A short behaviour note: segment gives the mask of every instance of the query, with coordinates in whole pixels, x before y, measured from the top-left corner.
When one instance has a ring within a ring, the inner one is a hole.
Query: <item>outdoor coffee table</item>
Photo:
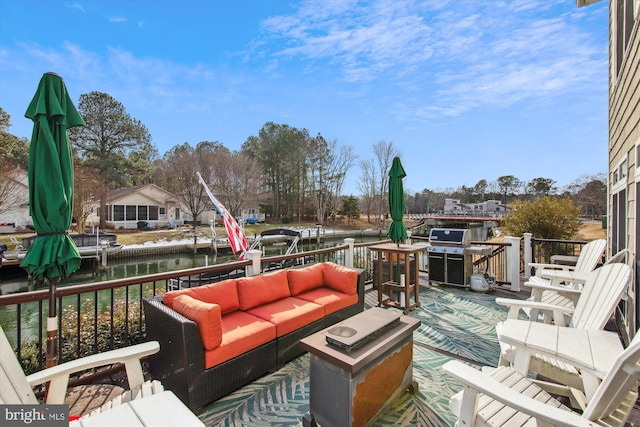
[[[374,421],[389,403],[406,391],[415,393],[418,387],[412,376],[413,356],[413,331],[419,327],[420,320],[402,315],[398,324],[357,349],[348,352],[328,343],[326,339],[327,331],[337,325],[330,327],[301,340],[302,347],[310,353],[310,388],[309,411],[303,418],[303,426],[308,427],[318,424],[324,427],[365,426]],[[371,310],[386,310],[376,306],[338,324],[342,326],[348,326],[350,321],[358,316],[360,321],[375,313]]]

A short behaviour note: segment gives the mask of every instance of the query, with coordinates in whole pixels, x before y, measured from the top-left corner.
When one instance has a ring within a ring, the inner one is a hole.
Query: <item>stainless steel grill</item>
[[[480,246],[471,246],[471,237],[470,230],[466,229],[456,229],[434,228],[430,230],[429,239],[430,246],[427,247],[428,257],[428,262],[429,282],[465,287],[469,285],[471,273],[472,273],[473,255],[487,255],[491,248]]]

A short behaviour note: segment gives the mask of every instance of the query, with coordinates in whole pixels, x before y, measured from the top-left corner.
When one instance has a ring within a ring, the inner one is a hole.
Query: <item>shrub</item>
[[[62,356],[60,363],[97,353],[127,346],[144,341],[143,327],[144,317],[141,317],[141,304],[138,298],[131,299],[127,302],[124,292],[117,292],[114,299],[113,320],[113,333],[112,335],[111,316],[109,306],[99,312],[96,319],[93,299],[86,299],[82,302],[79,316],[74,304],[63,307],[61,315],[61,322],[62,340],[59,344],[62,351]],[[46,349],[40,352],[37,338],[22,341],[21,362],[26,375],[36,372],[44,366]],[[78,333],[78,322],[80,327],[80,333]],[[47,345],[45,340],[42,345]],[[38,360],[40,355],[42,360]]]
[[[568,198],[559,198],[546,196],[537,198],[533,202],[523,201],[515,201],[510,206],[510,212],[503,219],[503,226],[512,236],[521,236],[525,233],[530,233],[536,238],[569,240],[574,238],[580,227],[579,215],[581,208],[577,206]]]

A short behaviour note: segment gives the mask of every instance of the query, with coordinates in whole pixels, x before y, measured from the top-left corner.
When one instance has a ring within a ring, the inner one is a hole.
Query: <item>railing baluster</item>
[[[234,275],[237,270],[241,275],[252,262],[248,260],[195,268],[81,285],[64,286],[57,289],[60,318],[59,358],[63,361],[63,338],[74,340],[77,350],[78,356],[86,356],[82,352],[95,353],[106,350],[103,345],[113,348],[142,341],[145,335],[144,314],[142,310],[142,299],[150,294],[157,295],[167,291],[168,280],[173,279],[180,280],[190,276],[197,278],[206,273],[220,280],[230,277],[230,270]],[[37,352],[38,370],[43,368],[46,346],[43,334],[43,327],[48,311],[45,307],[45,302],[48,298],[48,291],[44,290],[34,291],[0,296],[0,309],[10,306],[16,306],[17,342],[17,352],[22,358],[25,347],[23,341],[24,336],[35,336]],[[261,258],[261,271],[267,271],[275,265],[280,268],[284,265],[302,265],[329,260],[343,264],[349,246],[345,245],[287,255]],[[388,239],[374,242],[354,244],[354,266],[366,270],[366,282],[371,283],[373,278],[373,260],[368,249],[369,245],[390,241]],[[504,278],[504,244],[492,243],[495,248],[489,259],[490,267],[498,280]],[[37,334],[25,334],[23,318],[26,310],[24,304],[37,303],[38,327]],[[64,297],[74,297],[68,308],[69,314],[75,307],[76,337],[68,337],[67,331],[75,328],[65,327],[72,319],[63,319],[63,301]],[[124,295],[124,331],[116,331],[115,318],[117,295]],[[110,308],[100,303],[100,291],[110,291]],[[103,342],[100,338],[106,331],[99,331],[101,325],[110,328],[110,340]],[[138,313],[129,318],[132,311],[137,309]],[[137,286],[138,292],[137,298],[133,287]],[[89,300],[93,295],[93,305]],[[34,367],[30,366],[31,371],[35,371]],[[6,333],[8,327],[3,325]],[[100,319],[101,315],[107,320]]]

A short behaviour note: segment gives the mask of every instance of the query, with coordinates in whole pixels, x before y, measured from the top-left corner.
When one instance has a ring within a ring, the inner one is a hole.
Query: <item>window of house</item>
[[[627,161],[625,160],[620,164],[619,169],[619,175],[620,179],[622,179],[626,178],[627,174]]]
[[[614,12],[615,14],[615,51],[616,75],[618,75],[622,66],[623,61],[626,55],[627,49],[635,23],[635,17],[639,7],[640,7],[640,0],[615,0]]]
[[[145,206],[137,206],[137,219],[140,220],[148,220],[148,208],[145,204]]]
[[[158,210],[159,210],[159,214],[161,215],[165,215],[165,211],[166,212],[164,207],[159,207]]]
[[[622,190],[612,196],[612,216],[611,233],[612,253],[616,253],[625,248],[625,240],[624,238],[626,229],[625,225],[626,221],[624,219],[626,215],[625,209],[626,199],[626,191]]]
[[[175,208],[175,219],[178,220],[180,219],[180,212],[179,208]]]
[[[125,219],[128,220],[136,220],[136,206],[128,205],[126,205],[125,208],[126,216],[125,214]]]
[[[114,205],[113,208],[113,221],[123,221],[125,218],[125,209],[124,205]]]
[[[612,168],[613,172],[613,176],[611,188],[611,224],[610,228],[611,236],[611,253],[614,254],[619,251],[626,248],[626,240],[627,234],[626,230],[628,217],[627,206],[627,177],[628,173],[627,169],[628,161],[626,157],[619,161],[615,168]],[[632,156],[634,151],[630,150],[627,156]]]
[[[158,220],[159,218],[158,213],[159,209],[158,206],[149,206],[149,220]]]

